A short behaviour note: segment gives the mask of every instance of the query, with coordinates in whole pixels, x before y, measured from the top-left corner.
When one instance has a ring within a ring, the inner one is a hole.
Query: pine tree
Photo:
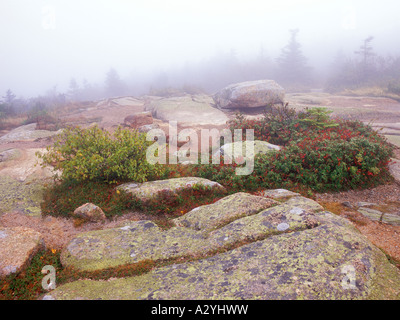
[[[16,95],[9,89],[8,89],[5,96],[1,97],[3,98],[3,103],[0,103],[0,118],[5,118],[6,116],[14,113],[14,101],[16,97]]]
[[[3,96],[4,102],[9,105],[11,105],[16,97],[14,93],[9,89],[8,89],[5,96]]]
[[[291,36],[289,42],[282,50],[281,55],[277,58],[278,68],[277,79],[283,83],[288,84],[304,83],[309,82],[310,78],[310,69],[307,65],[307,59],[303,54],[301,48],[301,44],[297,40],[297,35],[300,29],[294,29],[290,30]]]
[[[75,101],[79,99],[80,89],[78,84],[75,78],[72,78],[70,81],[68,95],[73,101]]]
[[[123,82],[120,78],[116,70],[112,68],[107,72],[106,77],[105,85],[106,87],[106,94],[110,97],[114,96],[123,95],[125,90],[125,86]]]
[[[370,36],[365,39],[364,39],[363,43],[358,51],[355,51],[355,55],[356,54],[360,55],[362,59],[361,66],[361,71],[363,78],[367,78],[371,73],[373,68],[373,62],[372,60],[375,55],[373,51],[373,46],[372,48],[371,43],[374,38],[374,37]]]

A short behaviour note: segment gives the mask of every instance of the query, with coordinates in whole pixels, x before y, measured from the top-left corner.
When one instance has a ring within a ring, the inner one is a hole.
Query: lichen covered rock
[[[171,258],[176,264],[160,267],[140,276],[105,281],[80,280],[60,286],[44,299],[163,299],[179,300],[196,299],[339,299],[400,299],[400,274],[398,269],[387,260],[386,256],[360,233],[345,219],[326,211],[315,201],[299,196],[294,196],[281,203],[244,216],[232,215],[234,220],[225,224],[212,224],[212,228],[178,226],[164,231],[151,221],[136,221],[119,228],[82,234],[73,239],[61,256],[63,265],[72,266],[81,270],[98,270],[138,262],[148,258],[156,262]],[[223,207],[215,202],[215,210],[223,211]],[[181,257],[195,260],[190,262],[182,262]],[[210,217],[215,214],[210,210]],[[257,197],[262,206],[263,201]],[[246,198],[239,194],[239,198]]]
[[[40,203],[43,198],[43,182],[37,179],[33,179],[29,178],[25,181],[19,181],[11,177],[0,175],[0,214],[13,211],[18,211],[31,216],[40,216],[41,212]]]
[[[277,204],[277,202],[266,198],[252,195],[241,192],[223,198],[213,204],[200,206],[192,210],[181,217],[174,219],[176,225],[197,230],[205,231],[214,229],[242,217],[252,215],[261,211],[262,210]]]
[[[140,276],[106,281],[98,281],[84,280],[72,282],[59,287],[48,295],[54,299],[169,299],[175,300],[200,299],[293,299],[323,300],[356,299],[399,299],[400,280],[399,271],[388,262],[384,254],[359,233],[345,220],[328,212],[319,213],[320,224],[316,227],[300,231],[272,236],[205,259],[162,267]]]
[[[175,178],[164,180],[151,181],[142,183],[126,183],[119,186],[118,189],[126,191],[131,193],[139,198],[144,201],[149,200],[156,196],[160,192],[170,192],[175,193],[181,190],[186,189],[192,188],[196,186],[208,187],[212,188],[225,189],[219,183],[211,181],[207,179],[195,177],[184,177],[180,178]]]

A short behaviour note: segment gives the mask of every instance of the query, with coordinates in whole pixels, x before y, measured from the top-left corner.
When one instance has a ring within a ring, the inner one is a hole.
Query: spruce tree
[[[277,79],[285,84],[296,84],[301,83],[305,84],[309,82],[310,78],[310,69],[307,65],[307,59],[303,54],[301,48],[301,44],[297,40],[297,35],[300,29],[294,29],[290,31],[291,35],[290,39],[288,43],[282,50],[281,55],[277,59],[278,68],[277,71]]]

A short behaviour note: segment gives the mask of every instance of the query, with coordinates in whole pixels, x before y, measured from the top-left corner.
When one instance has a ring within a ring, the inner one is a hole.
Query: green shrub
[[[298,112],[293,108],[289,108],[287,103],[286,105],[266,109],[261,119],[253,120],[248,120],[240,113],[236,115],[235,119],[229,121],[229,130],[240,129],[244,130],[249,129],[254,129],[254,135],[256,140],[261,140],[269,142],[273,144],[282,145],[287,145],[289,142],[310,134],[310,132],[324,128],[335,127],[338,125],[334,120],[330,119],[330,111],[325,108],[320,107],[306,108],[304,111]]]
[[[273,155],[257,158],[254,175],[263,175],[266,182],[283,186],[289,183],[297,183],[307,186],[315,191],[340,190],[355,189],[361,186],[366,187],[378,184],[388,177],[387,168],[392,152],[391,147],[382,140],[363,136],[355,132],[344,130],[337,132],[324,129],[320,134],[305,138],[300,141],[291,144]]]
[[[319,129],[334,127],[336,127],[339,125],[335,121],[331,120],[329,114],[333,112],[323,107],[314,107],[312,108],[306,108],[305,111],[301,112],[298,117],[299,119],[298,123],[306,128]]]
[[[208,187],[199,186],[182,190],[177,193],[173,192],[165,191],[160,192],[151,199],[144,202],[131,194],[122,190],[117,190],[116,185],[105,183],[93,182],[75,183],[65,181],[53,184],[45,188],[41,209],[43,215],[59,216],[69,218],[75,209],[84,204],[90,202],[100,207],[108,218],[121,215],[128,211],[139,211],[151,214],[159,214],[163,217],[168,214],[170,216],[178,216],[189,211],[197,206],[209,203],[221,198],[225,195],[225,191]]]
[[[61,170],[61,180],[71,180],[76,182],[95,181],[113,183],[121,181],[129,181],[144,182],[161,173],[162,167],[159,165],[153,165],[147,162],[146,157],[146,151],[151,142],[146,141],[146,135],[127,129],[118,128],[113,135],[97,126],[86,129],[76,128],[67,128],[57,138],[53,146],[47,148],[48,153],[38,154],[43,160],[44,165],[53,165],[56,170]]]
[[[236,190],[253,191],[264,188],[307,188],[314,191],[345,190],[372,186],[383,182],[389,177],[387,165],[392,155],[393,150],[388,142],[369,126],[357,121],[333,120],[326,118],[325,110],[316,110],[315,118],[303,123],[297,122],[293,127],[294,133],[285,134],[285,138],[291,138],[280,151],[275,151],[265,155],[256,155],[254,169],[252,175],[244,176],[235,176],[235,164],[231,165],[203,165],[193,166],[189,171],[191,175],[197,175],[220,183],[225,186]],[[252,123],[241,120],[245,127]],[[298,119],[311,119],[300,115]]]

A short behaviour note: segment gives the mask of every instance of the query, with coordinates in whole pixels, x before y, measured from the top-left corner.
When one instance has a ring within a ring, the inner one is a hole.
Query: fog
[[[50,89],[63,93],[69,91],[72,78],[81,86],[84,81],[92,86],[103,86],[108,72],[112,67],[127,85],[124,94],[144,94],[157,85],[172,86],[190,85],[204,87],[209,83],[218,71],[218,64],[230,59],[242,64],[242,77],[228,75],[205,90],[215,90],[226,83],[256,78],[263,74],[253,74],[245,67],[247,62],[259,58],[273,64],[290,39],[290,30],[298,29],[297,40],[301,45],[302,52],[317,78],[321,81],[339,52],[345,56],[353,57],[355,52],[369,35],[374,37],[372,44],[375,53],[384,56],[400,54],[399,32],[400,28],[400,3],[394,0],[368,1],[279,0],[275,1],[247,0],[171,0],[167,1],[87,0],[83,1],[69,0],[1,0],[0,5],[0,97],[10,88],[18,97],[31,97],[45,93]],[[211,73],[205,76],[205,69]],[[312,85],[321,86],[318,81]]]

